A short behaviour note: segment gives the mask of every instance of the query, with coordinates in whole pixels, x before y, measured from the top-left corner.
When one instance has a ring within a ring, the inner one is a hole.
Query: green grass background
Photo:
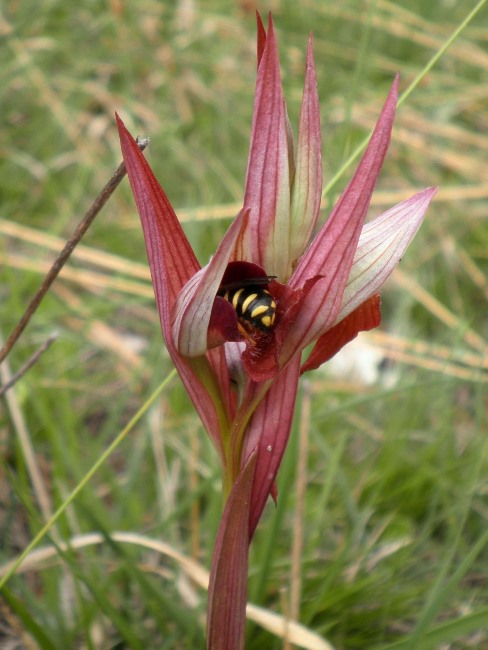
[[[293,436],[279,476],[279,508],[267,507],[251,550],[249,599],[268,610],[294,617],[337,649],[488,648],[488,463],[487,450],[488,306],[488,9],[484,6],[399,109],[391,146],[371,209],[371,217],[424,186],[442,187],[421,230],[383,294],[383,326],[367,339],[387,360],[396,380],[367,386],[352,377],[338,379],[325,369],[309,375],[301,393]],[[0,7],[0,334],[5,341],[61,247],[121,159],[114,119],[116,109],[133,133],[151,137],[147,156],[204,264],[242,201],[255,79],[255,3],[250,0],[143,0],[7,2]],[[177,379],[172,380],[36,547],[55,546],[50,557],[32,556],[0,594],[0,649],[203,648],[206,593],[188,577],[181,561],[142,544],[113,541],[116,530],[163,542],[208,568],[221,509],[219,462]],[[2,367],[1,384],[56,330],[60,337],[0,403],[0,563],[4,566],[24,549],[172,369],[161,336],[148,275],[140,225],[126,179],[101,213]],[[293,126],[299,114],[307,36],[313,29],[323,131],[324,177],[326,184],[371,129],[396,71],[405,90],[476,4],[470,1],[264,0],[256,6],[264,15],[272,9],[279,39],[284,89]],[[284,634],[273,634],[250,622],[246,647],[258,650],[293,647]],[[348,180],[348,169],[326,195],[324,213]],[[73,546],[80,535],[95,532],[102,536],[78,549]],[[305,468],[298,470],[300,454],[307,454]]]

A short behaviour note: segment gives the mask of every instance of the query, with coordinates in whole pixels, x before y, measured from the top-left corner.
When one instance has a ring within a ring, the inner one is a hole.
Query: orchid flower
[[[258,16],[258,69],[250,149],[242,211],[236,216],[209,263],[201,268],[170,203],[141,152],[119,118],[118,123],[125,164],[141,220],[164,339],[174,365],[218,453],[222,464],[225,507],[215,545],[209,591],[208,648],[243,648],[248,547],[269,496],[277,499],[275,479],[289,438],[300,374],[323,364],[360,332],[380,325],[379,290],[394,269],[418,229],[436,188],[423,190],[365,225],[366,212],[389,144],[397,100],[398,76],[394,82],[358,168],[323,226],[316,232],[322,193],[321,143],[318,100],[311,36],[308,43],[304,91],[295,150],[282,89],[277,44],[271,16],[267,32]],[[258,284],[271,296],[275,312],[271,327],[255,328],[223,293],[223,289]],[[302,352],[312,344],[312,351],[303,363]]]

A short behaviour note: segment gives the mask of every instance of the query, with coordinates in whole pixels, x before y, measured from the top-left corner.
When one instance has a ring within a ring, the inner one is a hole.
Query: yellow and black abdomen
[[[239,320],[245,324],[260,330],[267,332],[271,330],[274,324],[276,313],[276,303],[270,292],[261,287],[252,285],[248,286],[243,286],[230,289],[225,289],[220,292],[221,296],[231,303],[237,313]]]

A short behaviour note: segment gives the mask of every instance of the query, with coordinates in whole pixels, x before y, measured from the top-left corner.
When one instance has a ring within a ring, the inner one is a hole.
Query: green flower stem
[[[242,403],[238,410],[231,429],[231,441],[232,443],[230,469],[230,486],[231,488],[241,470],[242,450],[246,429],[253,414],[259,404],[262,400],[273,383],[272,380],[261,384],[258,391],[252,395],[252,397]]]
[[[219,424],[220,434],[220,445],[218,449],[223,470],[224,494],[227,495],[228,481],[231,479],[229,469],[231,465],[231,437],[230,432],[231,426],[225,402],[216,377],[214,372],[208,360],[205,356],[190,358],[188,360],[193,370],[210,396],[214,406]]]

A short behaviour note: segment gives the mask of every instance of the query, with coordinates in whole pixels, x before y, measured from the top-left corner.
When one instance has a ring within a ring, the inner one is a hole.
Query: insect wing
[[[242,280],[227,284],[223,286],[219,289],[219,294],[227,291],[231,291],[235,289],[243,287],[256,286],[267,285],[278,276],[261,276],[263,277],[246,278]]]

